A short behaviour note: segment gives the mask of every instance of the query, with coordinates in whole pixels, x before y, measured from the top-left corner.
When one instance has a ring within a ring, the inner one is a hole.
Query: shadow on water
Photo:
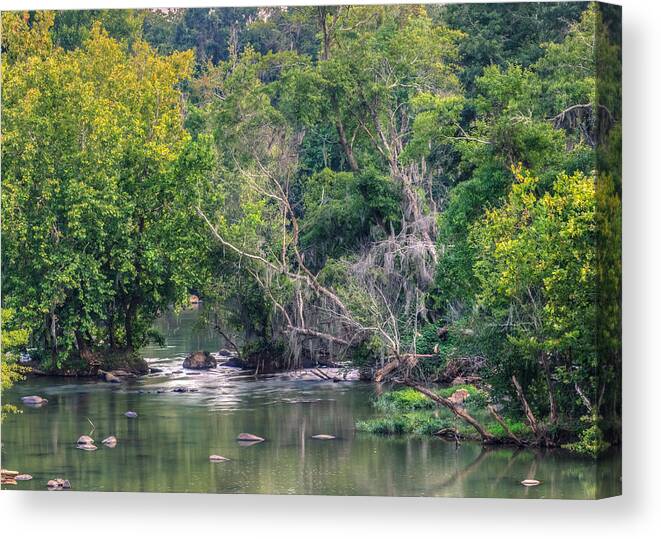
[[[2,467],[31,474],[35,478],[7,488],[43,491],[49,478],[68,477],[74,490],[119,491],[418,496],[546,498],[593,498],[617,485],[621,475],[621,459],[615,452],[601,464],[560,451],[546,452],[522,450],[507,447],[485,448],[473,443],[456,444],[429,437],[408,436],[388,437],[355,432],[355,421],[371,417],[374,386],[362,382],[338,383],[292,380],[284,375],[258,379],[224,367],[198,374],[180,368],[187,352],[198,349],[217,350],[220,345],[213,333],[197,326],[197,313],[190,311],[178,315],[170,314],[158,323],[167,336],[168,347],[144,349],[145,357],[164,371],[117,385],[88,380],[32,378],[3,395],[3,402],[18,403],[24,413],[7,419],[2,427]],[[19,397],[36,393],[50,399],[47,405],[38,409],[21,407]],[[75,443],[81,434],[91,434],[100,449],[90,452],[77,450]],[[235,439],[241,431],[263,436],[267,441],[250,446],[240,446]],[[534,489],[521,486],[520,480],[534,476],[544,482]],[[99,442],[111,434],[119,439],[116,448],[107,448]],[[313,440],[311,436],[322,433],[336,435],[336,440]],[[208,458],[212,453],[228,457],[229,461],[210,463]],[[134,420],[123,415],[128,409],[138,412]],[[183,387],[195,392],[173,393],[174,387]]]

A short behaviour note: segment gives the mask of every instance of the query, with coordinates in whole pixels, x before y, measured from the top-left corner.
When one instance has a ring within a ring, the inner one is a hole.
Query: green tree
[[[67,50],[71,50],[81,47],[89,37],[95,24],[100,24],[112,38],[131,46],[142,37],[143,25],[146,11],[129,9],[125,10],[118,9],[104,10],[96,10],[60,10],[54,12],[54,22],[52,30],[53,44]]]
[[[192,74],[193,58],[191,51],[160,58],[143,41],[134,42],[131,53],[96,24],[82,47],[67,51],[52,45],[48,54],[22,49],[23,42],[8,34],[4,46],[8,60],[3,67],[3,205],[3,290],[7,303],[15,308],[17,321],[31,330],[56,367],[75,357],[94,363],[94,349],[133,349],[142,345],[153,318],[171,304],[183,300],[189,287],[204,277],[204,264],[199,264],[199,252],[205,243],[190,212],[203,190],[212,156],[204,139],[193,141],[184,128],[180,83]],[[3,14],[3,22],[14,25],[17,14]]]
[[[451,144],[459,156],[457,181],[450,191],[447,205],[440,219],[439,244],[445,255],[441,260],[436,275],[436,289],[431,298],[432,304],[440,310],[462,312],[472,305],[476,283],[473,269],[475,252],[468,241],[467,228],[491,205],[497,205],[511,185],[510,167],[522,164],[540,179],[540,189],[549,189],[557,175],[564,171],[571,175],[577,170],[589,175],[594,168],[595,147],[596,141],[590,112],[595,103],[594,27],[598,12],[591,6],[570,26],[564,41],[541,44],[543,55],[535,63],[526,67],[518,64],[489,65],[475,81],[475,96],[467,102],[474,115],[470,124],[450,140],[440,126],[423,134],[435,144]]]
[[[0,388],[2,392],[12,387],[14,383],[23,379],[25,373],[29,372],[29,369],[18,364],[18,353],[28,344],[29,332],[24,329],[18,329],[13,326],[14,322],[14,314],[11,309],[7,309],[3,308],[1,313],[2,323],[2,329],[0,339]],[[3,404],[0,411],[0,420],[10,413],[17,413],[18,411],[13,405]]]
[[[471,239],[476,246],[477,258],[475,272],[479,285],[477,300],[483,324],[506,342],[505,357],[491,356],[492,379],[501,387],[511,387],[510,377],[517,376],[524,388],[531,388],[530,403],[555,427],[562,414],[565,420],[586,413],[584,399],[589,399],[588,412],[599,408],[598,365],[594,330],[596,323],[596,213],[595,178],[578,172],[572,175],[560,174],[549,192],[539,194],[539,179],[520,167],[514,170],[516,180],[504,205],[489,211],[471,228]]]

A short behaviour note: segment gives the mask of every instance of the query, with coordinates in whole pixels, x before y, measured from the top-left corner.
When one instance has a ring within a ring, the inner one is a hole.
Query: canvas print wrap
[[[2,489],[46,490],[593,499],[621,494],[621,9],[614,5],[582,2],[451,4],[2,12]]]

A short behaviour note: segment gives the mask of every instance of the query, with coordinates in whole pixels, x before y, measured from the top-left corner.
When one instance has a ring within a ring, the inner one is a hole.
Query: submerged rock
[[[218,455],[213,454],[215,455],[209,455],[209,460],[212,462],[219,462],[228,461],[229,459],[225,457]]]
[[[521,484],[527,487],[536,486],[540,485],[541,483],[541,481],[534,479],[527,479],[522,481],[521,480]]]
[[[117,438],[114,436],[109,436],[102,440],[102,443],[108,447],[112,448],[116,446],[117,442]]]
[[[185,359],[182,366],[188,369],[206,369],[215,368],[217,365],[217,361],[209,352],[205,351],[199,351],[192,353],[188,356]]]
[[[124,415],[128,418],[137,418],[138,416],[138,414],[136,412],[132,411],[127,411]]]
[[[192,393],[200,391],[196,388],[191,388],[183,386],[177,386],[179,387],[175,387],[172,391],[178,393]]]
[[[313,435],[311,438],[319,440],[331,440],[336,439],[336,436],[332,435],[324,434],[319,434],[317,435]]]
[[[250,442],[257,443],[265,441],[265,439],[256,435],[248,433],[240,433],[237,437],[237,441],[242,442]]]
[[[34,395],[30,396],[26,396],[21,398],[22,403],[31,406],[40,406],[45,404],[49,401],[48,400],[39,396]]]

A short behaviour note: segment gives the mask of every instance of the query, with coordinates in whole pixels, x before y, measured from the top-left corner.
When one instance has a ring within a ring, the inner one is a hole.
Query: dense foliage
[[[369,373],[425,384],[465,376],[481,379],[493,404],[508,403],[505,422],[545,443],[574,442],[592,454],[618,438],[620,410],[620,191],[619,29],[609,8],[587,3],[520,4],[367,6],[13,13],[3,13],[3,254],[3,297],[15,320],[30,333],[30,344],[50,367],[81,368],[109,351],[138,349],[149,337],[150,324],[165,308],[184,304],[190,292],[203,295],[205,316],[251,367],[267,370],[320,362],[350,362]],[[490,420],[490,432],[505,434],[502,424]]]
[[[6,41],[3,71],[3,191],[3,281],[8,303],[53,364],[59,366],[69,360],[75,350],[82,356],[101,343],[130,349],[142,345],[156,313],[187,297],[187,287],[194,283],[204,266],[195,262],[201,241],[200,227],[190,226],[189,204],[203,193],[210,161],[209,149],[202,139],[195,142],[183,127],[183,111],[179,83],[191,74],[194,56],[189,52],[160,57],[144,42],[136,40],[130,52],[96,24],[81,47],[67,51],[54,45],[47,37],[53,14],[37,14],[32,27],[18,14],[3,14]]]

